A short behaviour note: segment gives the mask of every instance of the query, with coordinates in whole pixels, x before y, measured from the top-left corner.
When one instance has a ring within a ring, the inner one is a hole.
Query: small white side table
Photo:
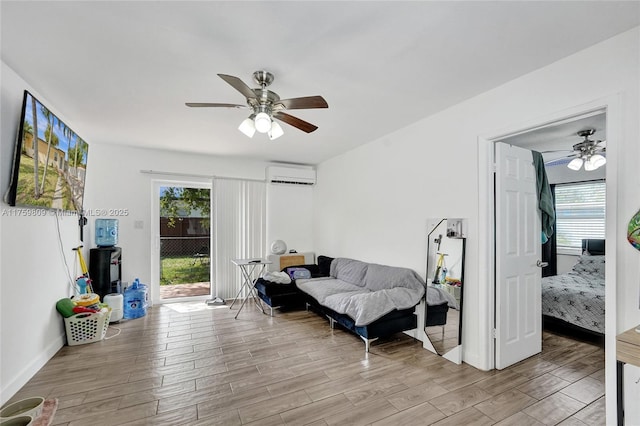
[[[250,296],[254,299],[254,303],[261,309],[264,314],[266,314],[263,307],[259,301],[258,298],[257,292],[253,284],[253,276],[256,270],[258,271],[257,278],[261,277],[265,270],[266,266],[272,263],[271,261],[263,259],[234,259],[230,261],[240,268],[243,278],[243,282],[239,290],[230,307],[231,309],[245,288],[249,289],[240,307],[234,318],[237,319],[247,300]]]
[[[624,385],[623,381],[624,375],[624,364],[627,363],[640,367],[640,332],[636,331],[639,327],[630,329],[616,336],[617,379],[617,424],[621,426],[625,424],[624,417]]]

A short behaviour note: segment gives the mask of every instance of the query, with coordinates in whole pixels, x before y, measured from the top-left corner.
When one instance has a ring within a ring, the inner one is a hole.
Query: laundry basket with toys
[[[111,309],[108,305],[101,303],[98,295],[93,293],[77,295],[73,299],[69,298],[60,299],[56,304],[56,309],[64,318],[66,332],[67,342],[69,346],[91,343],[99,341],[105,337],[109,324]]]

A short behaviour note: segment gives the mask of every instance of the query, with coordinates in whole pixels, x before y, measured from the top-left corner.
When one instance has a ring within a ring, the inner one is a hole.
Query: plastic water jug
[[[127,287],[124,293],[124,319],[133,319],[145,316],[148,304],[148,295],[147,286],[140,283],[136,277],[131,286]]]
[[[96,245],[100,247],[115,246],[118,241],[118,219],[96,219],[95,224],[95,233]]]
[[[110,306],[112,309],[110,318],[110,322],[115,322],[119,321],[123,319],[124,311],[124,295],[117,293],[112,293],[104,296],[103,302]]]

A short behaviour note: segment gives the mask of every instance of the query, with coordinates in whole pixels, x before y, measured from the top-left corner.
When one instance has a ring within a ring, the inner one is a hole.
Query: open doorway
[[[500,139],[500,142],[543,153],[545,171],[549,186],[549,198],[553,203],[555,218],[551,234],[541,242],[542,305],[543,329],[585,341],[589,341],[604,345],[605,323],[605,269],[606,191],[606,114],[603,110],[548,125],[542,128]]]
[[[529,130],[519,132],[494,140],[496,169],[495,184],[495,262],[496,266],[495,287],[496,306],[495,325],[496,331],[495,364],[497,368],[502,368],[544,351],[542,325],[568,336],[594,341],[603,345],[605,330],[605,292],[606,168],[606,111],[602,109],[554,122]],[[532,234],[540,234],[540,229],[520,236],[528,218],[541,215],[537,207],[539,197],[545,197],[546,204],[552,204],[553,226],[550,230],[543,227],[540,239]],[[537,192],[536,181],[541,181],[541,171],[533,168],[531,150],[543,153],[543,178],[548,181],[547,192],[542,196]],[[517,194],[513,183],[520,178],[529,188]],[[522,245],[520,240],[533,240],[533,247]],[[590,161],[597,156],[601,161],[597,164]],[[516,210],[529,209],[523,213],[511,213]],[[591,240],[592,250],[587,246]]]
[[[479,173],[478,188],[479,201],[478,256],[480,266],[478,280],[480,299],[478,314],[481,322],[479,330],[480,338],[483,343],[481,361],[486,369],[496,369],[496,337],[498,324],[495,317],[497,311],[496,300],[495,244],[494,235],[496,226],[494,222],[494,196],[495,160],[494,153],[496,141],[507,137],[541,128],[595,112],[606,112],[607,163],[606,168],[606,230],[605,339],[605,382],[607,423],[614,423],[616,410],[616,357],[615,353],[616,315],[616,300],[617,232],[618,226],[616,210],[617,202],[617,167],[619,155],[616,142],[623,139],[622,124],[623,112],[621,98],[615,94],[542,116],[504,127],[498,131],[478,135],[478,169]]]
[[[607,291],[605,270],[607,215],[607,180],[606,163],[607,116],[605,110],[598,111],[549,124],[542,127],[495,140],[495,235],[495,367],[501,369],[513,364],[510,370],[530,378],[517,389],[539,399],[549,395],[538,386],[548,389],[556,387],[565,395],[578,399],[590,411],[604,419],[606,382],[605,365],[605,304],[612,291]],[[531,151],[543,152],[543,169],[550,185],[546,200],[555,210],[553,228],[539,227],[527,236],[535,247],[535,258],[526,258],[512,236],[522,237],[521,232],[512,232],[530,219],[539,224],[537,181],[541,181],[541,172],[532,163],[536,162]],[[535,196],[505,184],[507,174],[525,175],[533,186]],[[528,269],[514,272],[500,266],[501,262],[513,265],[523,258]],[[527,211],[521,216],[500,215],[516,207]],[[538,342],[525,348],[528,338]],[[519,164],[511,160],[519,156]],[[503,308],[512,303],[517,307]],[[530,169],[522,173],[521,167]]]

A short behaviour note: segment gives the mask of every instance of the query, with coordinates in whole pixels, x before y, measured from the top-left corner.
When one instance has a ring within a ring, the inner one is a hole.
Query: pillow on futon
[[[605,255],[581,255],[578,262],[573,268],[573,271],[580,274],[585,275],[592,275],[598,277],[604,278],[605,274]]]
[[[287,267],[286,272],[292,280],[303,278],[301,279],[307,279],[311,278],[311,272],[307,269],[303,267]]]
[[[334,259],[334,258],[326,256],[320,255],[317,259],[318,266],[319,272],[319,276],[330,276],[330,268],[331,264]]]
[[[305,270],[309,272],[309,277],[296,277],[299,278],[311,278],[321,276],[319,273],[319,269],[318,265],[314,264],[306,264],[302,265],[293,265],[283,268],[282,272],[287,273],[292,279],[296,279],[293,275],[294,270]],[[303,271],[302,273],[306,275]]]

